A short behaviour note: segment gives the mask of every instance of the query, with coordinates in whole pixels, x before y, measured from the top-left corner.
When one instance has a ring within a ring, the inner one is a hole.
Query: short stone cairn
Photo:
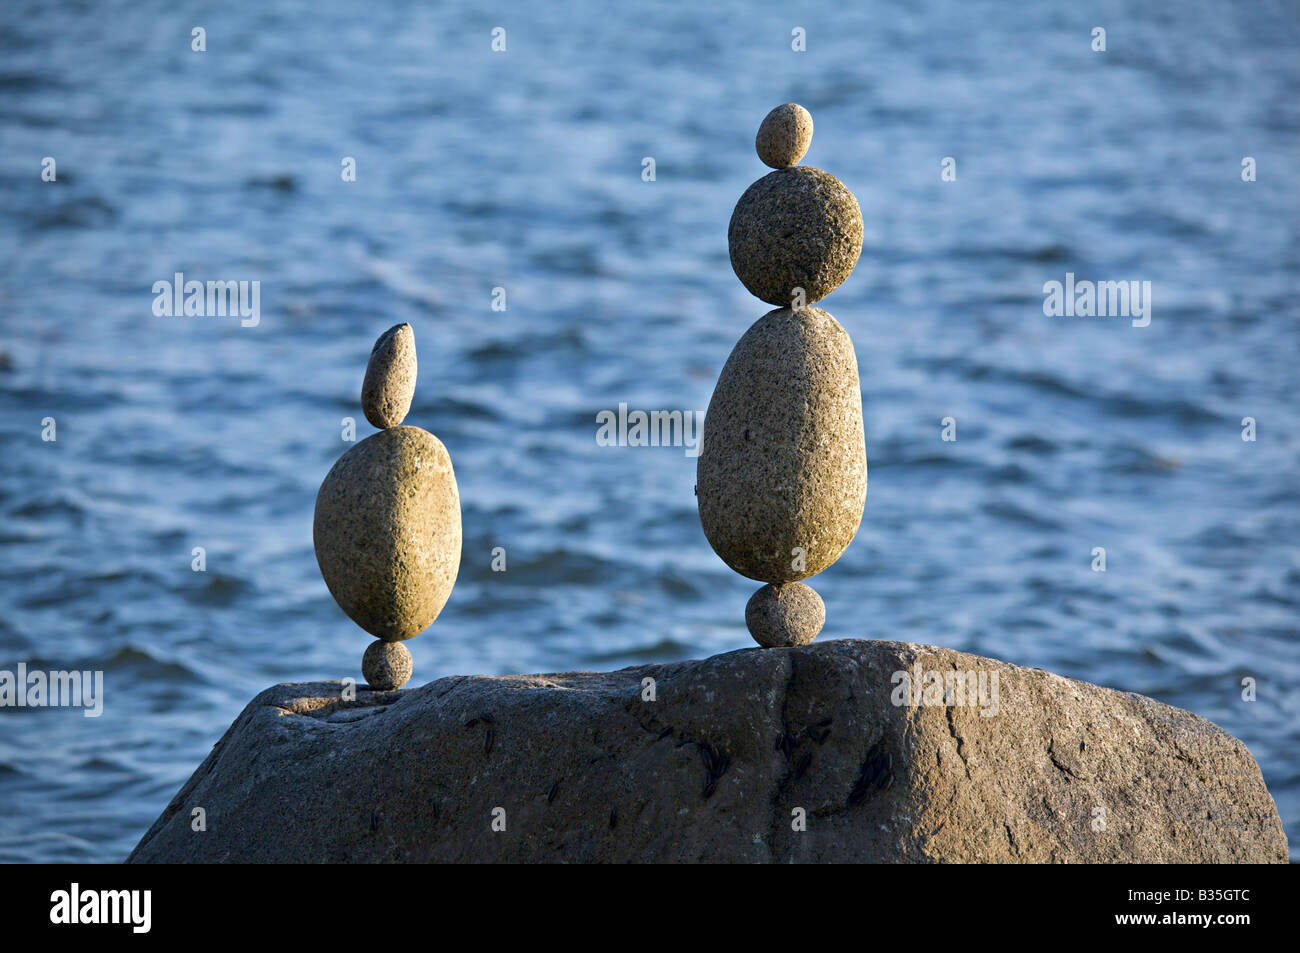
[[[361,402],[366,418],[380,430],[346,452],[328,473],[317,494],[313,531],[315,554],[327,587],[344,612],[362,628],[378,638],[363,654],[362,673],[371,690],[386,691],[402,687],[412,675],[412,657],[402,642],[419,634],[435,620],[449,597],[458,573],[462,540],[461,515],[457,483],[448,451],[436,436],[420,428],[402,424],[414,396],[417,368],[414,333],[405,322],[383,333],[372,349],[362,387]]]

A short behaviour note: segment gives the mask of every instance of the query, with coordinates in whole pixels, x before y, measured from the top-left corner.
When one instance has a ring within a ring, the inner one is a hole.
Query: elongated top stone
[[[788,168],[797,164],[808,151],[813,133],[813,119],[805,108],[795,103],[787,103],[772,109],[763,120],[756,136],[755,146],[760,159],[768,166],[778,169]]]
[[[408,322],[391,328],[378,338],[371,352],[362,388],[361,399],[363,410],[368,421],[377,428],[386,429],[401,425],[412,403],[417,376],[417,364],[414,334]]]

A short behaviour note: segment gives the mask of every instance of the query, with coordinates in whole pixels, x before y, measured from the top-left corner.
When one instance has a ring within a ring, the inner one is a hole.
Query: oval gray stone
[[[401,426],[378,432],[358,443],[338,460],[323,481],[316,500],[313,531],[315,553],[327,587],[342,609],[364,630],[386,641],[401,641],[417,635],[433,622],[447,601],[459,569],[462,535],[458,489],[450,457],[439,438],[417,427]]]
[[[859,259],[863,238],[863,221],[856,198],[836,177],[820,169],[800,166],[775,171],[754,182],[738,200],[728,230],[729,253],[733,269],[746,288],[759,299],[779,307],[796,305],[796,289],[803,288],[805,305],[826,297],[848,277]]]
[[[383,429],[399,426],[408,412],[412,401],[417,379],[417,364],[414,333],[408,322],[391,328],[379,337],[372,349],[362,386],[361,401],[365,416],[373,426]]]
[[[795,103],[787,103],[772,109],[761,123],[755,141],[756,150],[761,160],[772,168],[781,169],[795,166],[808,151],[813,133],[813,120],[807,110]]]
[[[409,651],[402,642],[390,642],[376,639],[368,646],[363,655],[362,666],[362,674],[371,689],[377,691],[388,691],[401,688],[410,678],[413,670],[413,660]]]
[[[758,319],[740,339],[725,364],[707,410],[697,468],[697,500],[703,530],[711,546],[731,568],[744,576],[772,584],[797,581],[817,574],[838,559],[857,532],[867,495],[867,468],[860,388],[855,353],[850,336],[829,313],[815,307],[799,310],[777,309]]]
[[[746,605],[745,616],[747,628],[757,643],[766,648],[805,645],[813,641],[824,625],[826,615],[824,602],[815,590],[803,583],[794,582],[778,586],[766,585],[755,592]]]

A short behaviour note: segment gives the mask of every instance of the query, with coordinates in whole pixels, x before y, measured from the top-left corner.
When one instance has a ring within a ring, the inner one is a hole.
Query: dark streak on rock
[[[855,806],[865,800],[872,789],[885,790],[891,787],[894,779],[891,771],[893,761],[892,754],[884,750],[881,744],[877,743],[868,751],[860,768],[859,776],[849,794],[847,802],[848,806]]]
[[[729,766],[730,760],[728,756],[720,752],[710,743],[697,740],[693,742],[697,746],[706,769],[706,779],[703,794],[704,799],[711,797],[716,790],[716,783],[726,771]]]
[[[803,778],[806,774],[812,763],[812,752],[805,752],[796,764],[793,775],[793,780],[797,781]]]

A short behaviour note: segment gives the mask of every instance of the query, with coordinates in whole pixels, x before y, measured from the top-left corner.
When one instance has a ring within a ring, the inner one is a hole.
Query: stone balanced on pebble
[[[366,418],[380,430],[351,448],[338,460],[323,481],[316,500],[313,531],[315,554],[328,589],[349,618],[378,639],[364,653],[361,670],[371,690],[395,690],[407,682],[412,672],[412,657],[402,642],[419,634],[433,622],[447,601],[459,570],[462,536],[458,488],[449,454],[438,437],[420,428],[402,424],[413,399],[417,373],[414,333],[405,322],[385,332],[372,348],[360,397]]]
[[[728,238],[732,268],[750,293],[779,308],[763,316],[744,333],[724,366],[708,407],[697,469],[698,506],[705,535],[718,555],[737,573],[767,583],[750,598],[745,615],[749,632],[762,647],[810,644],[825,623],[825,605],[816,591],[800,582],[832,565],[850,544],[860,524],[867,494],[867,469],[860,387],[855,353],[850,336],[828,312],[809,306],[833,292],[852,272],[861,250],[864,227],[856,197],[834,176],[819,169],[796,166],[811,144],[812,117],[797,103],[774,108],[760,126],[755,146],[762,161],[777,170],[756,181],[740,198],[730,222]]]

